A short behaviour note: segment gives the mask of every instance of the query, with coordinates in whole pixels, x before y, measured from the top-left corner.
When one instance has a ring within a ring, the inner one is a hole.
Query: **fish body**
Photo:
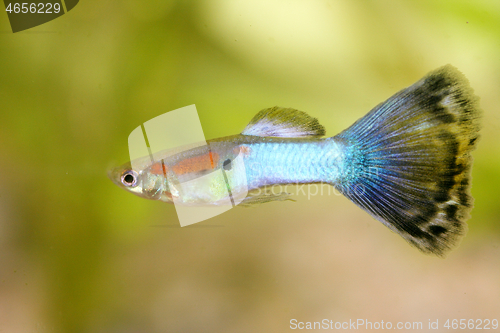
[[[413,85],[399,92],[379,105],[340,134],[330,138],[323,138],[325,131],[316,119],[301,111],[289,108],[274,107],[262,110],[253,118],[241,134],[207,141],[206,145],[180,150],[176,153],[166,152],[133,163],[135,170],[128,164],[112,170],[109,176],[116,184],[142,197],[191,206],[214,206],[240,203],[244,205],[287,199],[288,193],[270,193],[262,189],[273,185],[324,183],[329,184],[423,252],[443,256],[456,245],[466,231],[466,221],[472,208],[470,189],[471,152],[474,148],[478,137],[480,112],[477,99],[463,74],[448,64],[432,72]]]
[[[244,163],[248,189],[252,190],[266,186],[291,184],[328,183],[333,184],[338,177],[337,167],[339,162],[338,157],[341,151],[334,138],[293,138],[259,137],[244,135],[226,138],[236,146],[230,149],[238,151],[242,156]],[[223,151],[227,148],[219,142],[208,141],[209,146],[215,151]]]
[[[241,134],[207,141],[206,146],[189,149],[173,155],[169,152],[165,152],[166,157],[162,159],[162,154],[154,154],[159,161],[152,163],[149,157],[144,158],[145,168],[137,172],[137,186],[129,187],[117,182],[122,187],[131,189],[136,194],[142,197],[173,203],[172,195],[177,196],[176,204],[193,205],[223,205],[229,203],[227,188],[219,185],[225,183],[224,179],[213,178],[211,186],[204,189],[196,188],[181,195],[177,192],[175,184],[185,183],[218,170],[228,169],[235,159],[239,156],[244,164],[244,171],[236,173],[229,180],[232,195],[238,195],[238,190],[248,192],[267,186],[294,184],[300,184],[323,183],[334,184],[340,176],[341,162],[340,158],[342,151],[341,147],[335,138],[293,138],[263,137]],[[131,172],[131,165],[127,164],[112,171],[111,179],[119,179],[125,170]]]

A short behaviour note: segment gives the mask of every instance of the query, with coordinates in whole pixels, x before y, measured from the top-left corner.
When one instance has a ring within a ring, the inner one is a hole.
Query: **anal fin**
[[[291,194],[286,192],[276,193],[269,188],[263,187],[248,192],[247,197],[237,206],[249,207],[254,205],[259,204],[275,201],[286,201],[284,200],[296,201],[291,198]]]

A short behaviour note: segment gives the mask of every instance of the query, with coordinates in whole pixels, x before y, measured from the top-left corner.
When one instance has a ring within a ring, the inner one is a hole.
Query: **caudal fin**
[[[399,92],[375,108],[349,128],[333,138],[347,148],[344,158],[345,170],[341,180],[336,186],[343,194],[423,252],[443,256],[456,245],[467,230],[466,222],[474,200],[470,194],[472,157],[470,153],[474,149],[478,137],[480,112],[478,106],[478,101],[463,74],[449,64],[432,72],[413,85]]]

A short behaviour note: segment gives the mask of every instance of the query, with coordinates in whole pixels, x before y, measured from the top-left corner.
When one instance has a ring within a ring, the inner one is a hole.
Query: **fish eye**
[[[136,172],[132,170],[128,171],[126,171],[126,172],[122,174],[121,179],[122,184],[128,187],[133,187],[137,185],[137,176],[138,176]]]

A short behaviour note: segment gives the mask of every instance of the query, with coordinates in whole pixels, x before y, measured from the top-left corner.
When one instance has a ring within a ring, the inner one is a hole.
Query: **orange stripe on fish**
[[[157,162],[153,164],[149,167],[149,172],[152,174],[158,175],[161,174],[166,174],[166,168],[162,163],[158,162]]]
[[[212,170],[214,168],[214,164],[213,159],[212,152],[209,152],[210,162],[211,162]]]
[[[167,172],[168,168],[165,166],[164,161],[163,159],[161,162],[164,176],[166,177],[167,176]]]
[[[203,155],[190,158],[181,161],[172,167],[174,172],[179,175],[187,173],[203,171],[203,170],[214,169],[215,165],[218,161],[219,157],[217,153],[210,152]]]

